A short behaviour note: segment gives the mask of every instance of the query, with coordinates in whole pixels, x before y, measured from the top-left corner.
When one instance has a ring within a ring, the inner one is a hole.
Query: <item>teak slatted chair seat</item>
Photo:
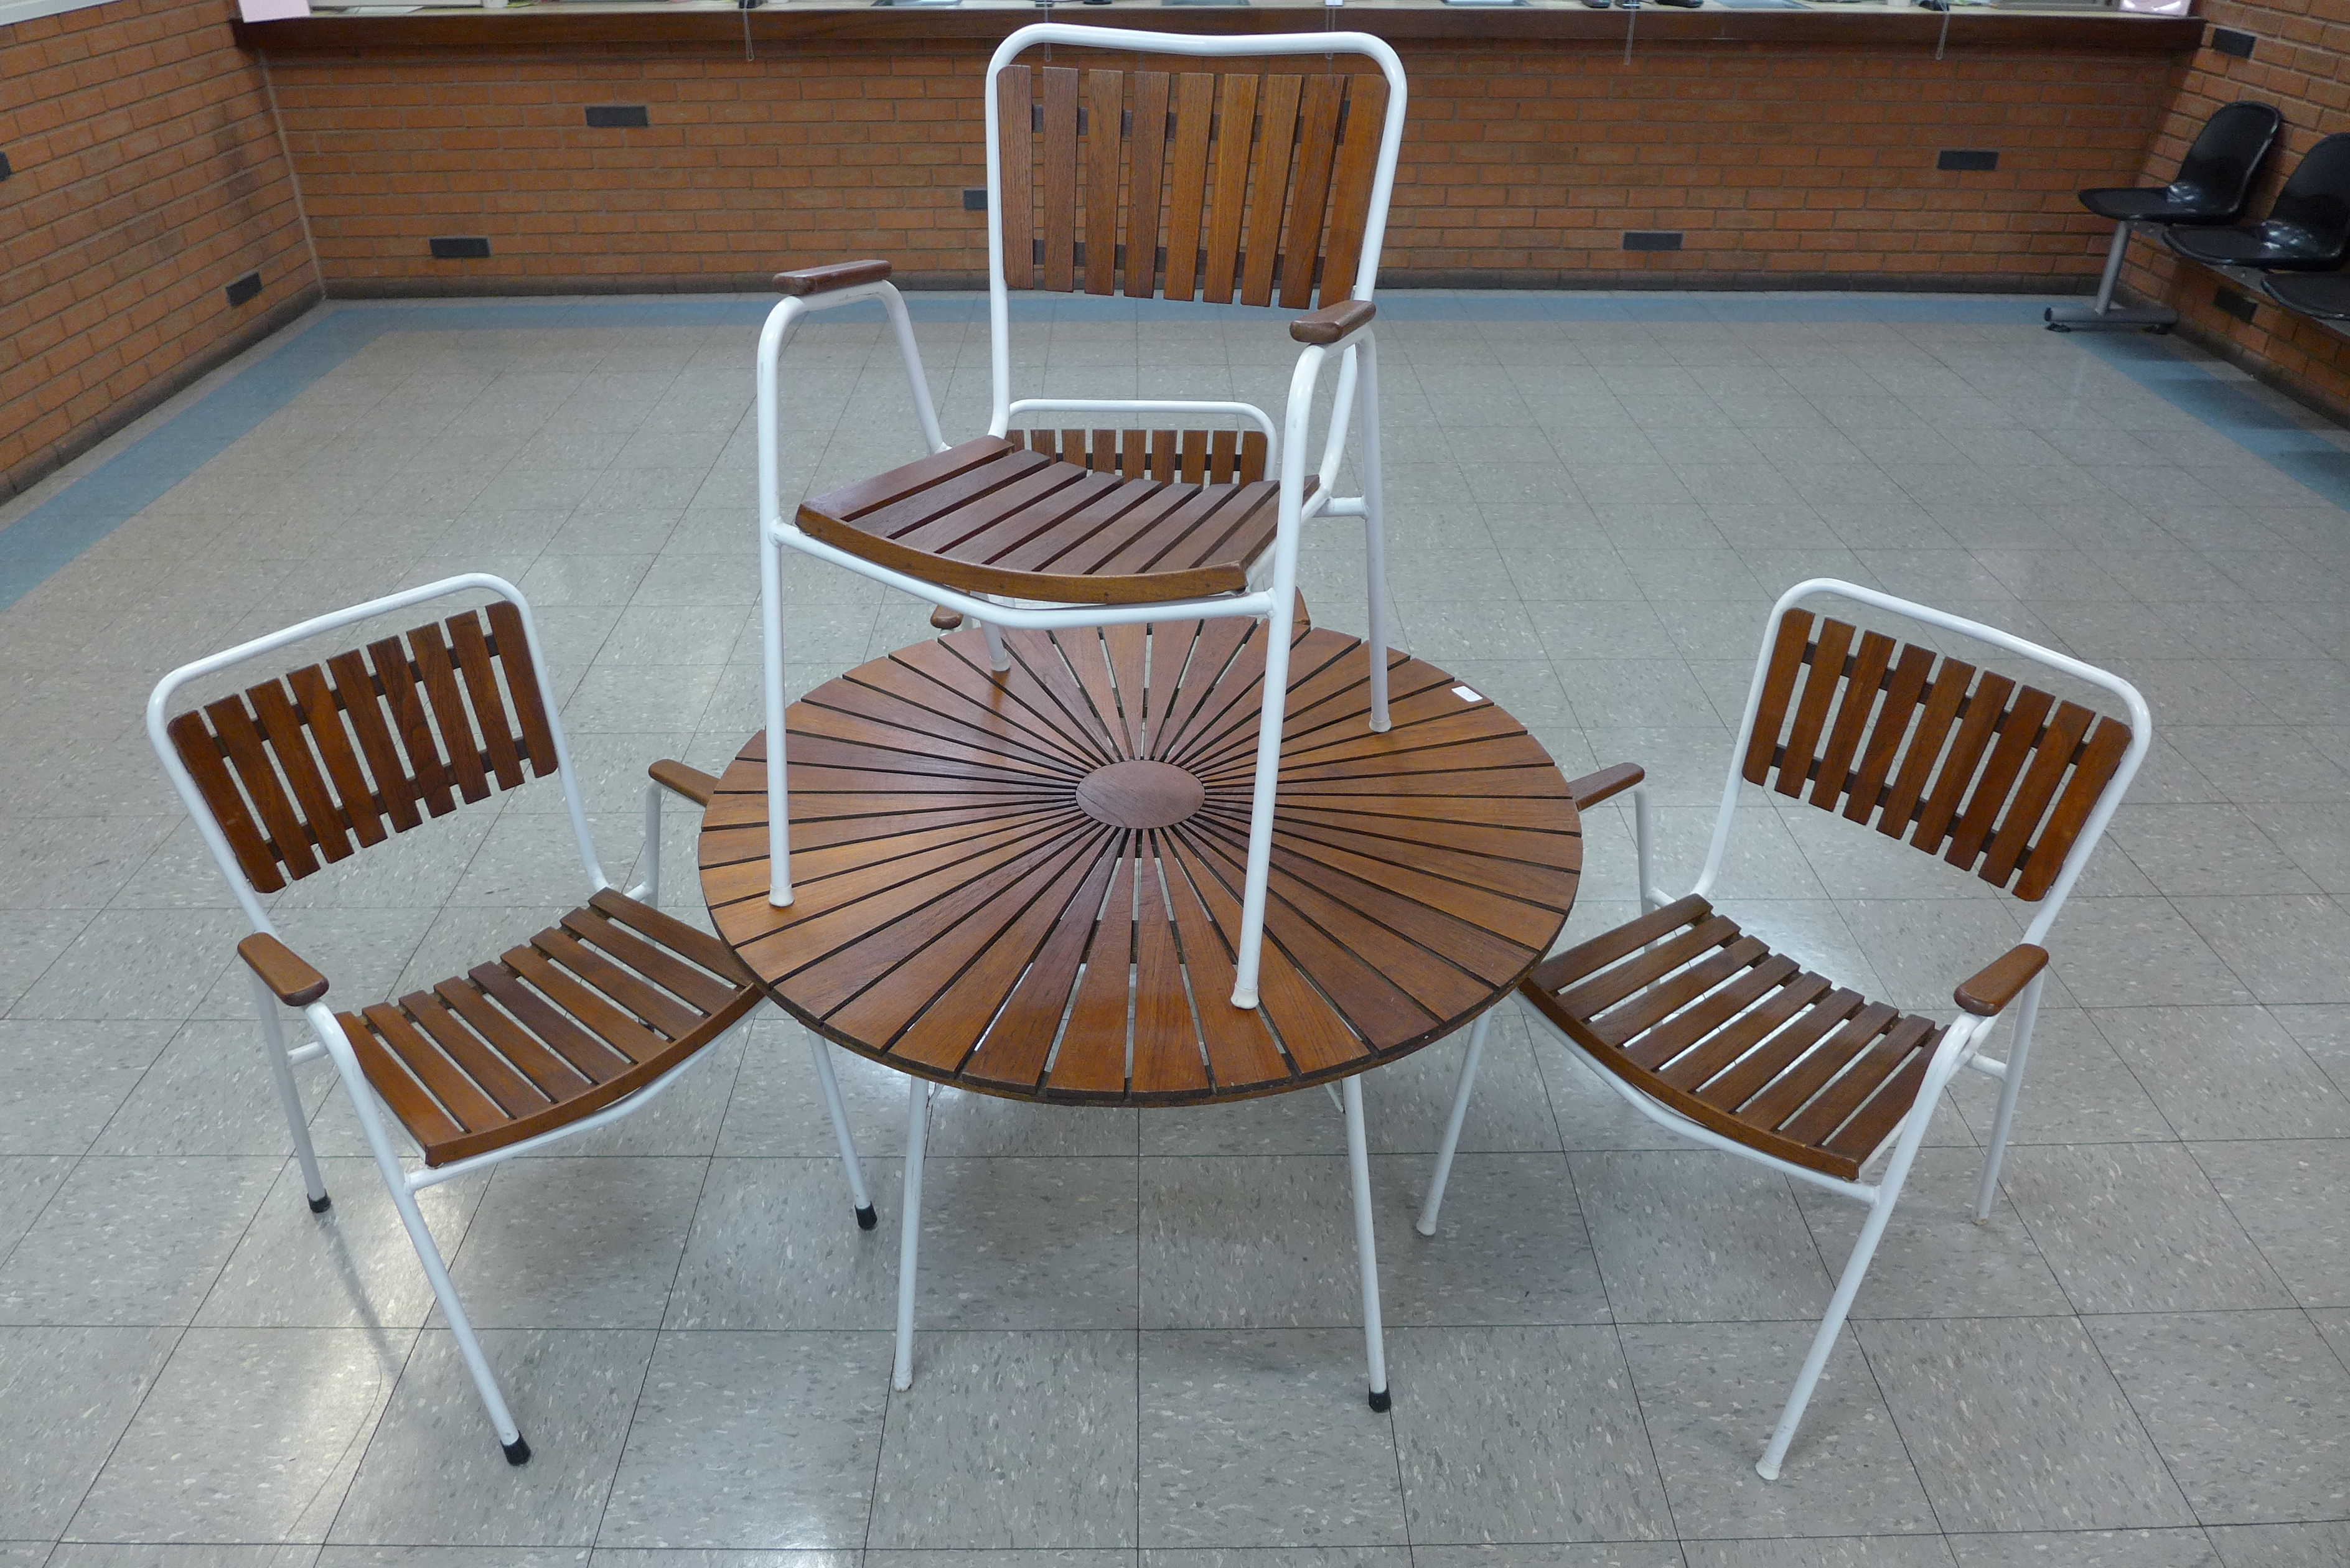
[[[716,782],[677,763],[653,763],[647,809],[646,882],[631,894],[608,886],[598,863],[557,715],[548,706],[526,607],[511,584],[469,574],[333,613],[173,670],[149,699],[148,735],[254,929],[237,948],[253,975],[260,1031],[314,1213],[330,1207],[290,1069],[321,1054],[330,1059],[511,1463],[530,1458],[413,1194],[489,1160],[633,1113],[751,1012],[765,992],[727,946],[657,909],[660,793],[666,789],[706,805]],[[588,901],[494,961],[391,1002],[335,1013],[326,1003],[330,982],[280,940],[258,898],[473,802],[551,774],[562,787],[589,890]],[[177,689],[310,638],[457,593],[488,592],[494,602],[342,653],[166,718]],[[874,1224],[827,1057],[816,1057],[861,1226]],[[313,1040],[288,1050],[278,1005],[302,1009]],[[424,1158],[421,1171],[404,1167],[386,1122],[401,1126]]]
[[[1078,603],[1148,603],[1241,591],[1250,566],[1272,545],[1276,527],[1279,486],[1263,479],[1267,442],[1261,431],[1097,431],[1088,446],[1086,432],[1013,431],[1006,437],[982,437],[801,504],[798,524],[809,535],[923,580],[974,593]]]
[[[1777,954],[1700,898],[1689,897],[1543,962],[1522,986],[1523,994],[1600,1065],[1699,1124],[1783,1159],[1852,1181],[1913,1105],[1942,1030],[1932,1021],[1871,1002]]]
[[[608,888],[501,958],[396,1002],[337,1014],[372,1085],[402,1122],[432,1168],[500,1148],[572,1123],[652,1083],[723,1034],[754,1008],[764,993],[723,942]]]
[[[1534,966],[1518,993],[1638,1111],[1679,1134],[1870,1207],[1758,1471],[1775,1479],[1948,1083],[1968,1067],[2003,1080],[1977,1199],[1976,1219],[1988,1218],[2051,954],[2043,942],[2147,748],[2150,725],[2142,696],[2117,677],[1991,628],[1847,583],[1814,578],[1783,595],[1750,688],[1740,751],[1728,774],[1704,867],[1688,895],[1672,900],[1649,877],[1649,815],[1639,768],[1620,763],[1583,801],[1633,786],[1643,915]],[[1780,953],[1714,909],[1708,898],[1739,816],[1739,792],[1751,784],[1898,839],[2042,909],[2018,942],[1955,986],[1956,1018],[1947,1023],[1866,998]],[[2131,716],[2127,722],[1972,664],[1798,607],[1812,594],[1834,594],[2006,649],[2116,697]],[[1418,1229],[1432,1236],[1482,1047],[1483,1025],[1472,1034]],[[1981,1054],[1995,1023],[2012,1011],[2015,1024],[2004,1063]]]

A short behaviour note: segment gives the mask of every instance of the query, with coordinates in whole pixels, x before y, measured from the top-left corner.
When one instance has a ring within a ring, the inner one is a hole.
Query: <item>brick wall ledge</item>
[[[702,46],[730,49],[798,42],[884,43],[994,40],[1048,14],[1038,7],[878,8],[868,0],[799,0],[749,11],[691,0],[641,5],[542,4],[386,16],[323,15],[234,26],[241,43],[274,52],[458,50],[479,53],[621,46]],[[1637,45],[1722,44],[1934,47],[1944,36],[1943,16],[1909,7],[1856,5],[1799,12],[1659,9],[1650,5],[1637,13]],[[1627,14],[1555,3],[1480,8],[1400,0],[1344,8],[1343,26],[1396,41],[1499,42],[1523,40],[1621,46]],[[2054,14],[1971,10],[1950,17],[1946,41],[1950,49],[2087,49],[2104,53],[2188,54],[2200,46],[2203,21],[2100,12]],[[1179,10],[1123,0],[1110,7],[1056,6],[1048,15],[1059,22],[1182,33],[1268,33],[1319,29],[1321,5],[1187,5]]]

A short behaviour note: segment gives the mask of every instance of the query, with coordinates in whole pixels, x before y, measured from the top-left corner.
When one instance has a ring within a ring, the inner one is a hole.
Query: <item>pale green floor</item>
[[[718,766],[758,723],[748,327],[598,325],[593,305],[554,326],[385,333],[0,615],[0,1566],[598,1563],[718,1568],[1357,1568],[2283,1567],[2350,1559],[2350,515],[2077,342],[2015,324],[1467,319],[1383,323],[1397,639],[1518,713],[1569,771],[1637,759],[1659,786],[1668,884],[1693,875],[1769,600],[1797,577],[1825,573],[1931,600],[2106,664],[2143,686],[2158,725],[2154,756],[2066,918],[2002,1200],[1987,1229],[1966,1222],[1989,1083],[1948,1106],[1780,1483],[1752,1472],[1858,1212],[1655,1133],[1514,1013],[1499,1025],[1440,1236],[1409,1229],[1458,1056],[1449,1042],[1367,1080],[1395,1409],[1366,1409],[1340,1123],[1323,1095],[1144,1116],[942,1096],[934,1116],[916,1386],[889,1391],[903,1080],[842,1061],[884,1225],[854,1230],[799,1030],[769,1012],[653,1112],[568,1148],[435,1190],[426,1205],[538,1458],[504,1465],[324,1064],[300,1070],[337,1205],[323,1220],[305,1210],[231,951],[243,927],[146,747],[140,710],[163,668],[304,615],[464,567],[507,574],[537,607],[611,874],[634,861],[642,764],[663,754]],[[350,1005],[478,962],[578,896],[552,786],[484,804],[278,897],[274,916]],[[1815,811],[1753,799],[1721,902],[1837,979],[1897,1002],[1947,1011],[1950,985],[2013,940],[2027,911],[1932,861]],[[1059,391],[1280,398],[1294,349],[1276,326],[1039,326],[1027,341]],[[854,478],[910,453],[894,352],[864,325],[811,327],[791,379],[791,485]],[[812,566],[791,587],[795,690],[926,634],[922,607]],[[1612,805],[1589,815],[1582,934],[1629,910],[1629,818]],[[951,434],[983,422],[984,327],[921,327]],[[1356,535],[1333,523],[1308,535],[1305,592],[1321,624],[1362,629]],[[693,911],[691,824],[672,815],[668,908]]]

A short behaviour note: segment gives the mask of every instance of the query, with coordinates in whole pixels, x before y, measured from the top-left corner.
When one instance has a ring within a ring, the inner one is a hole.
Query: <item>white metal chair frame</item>
[[[1987,1223],[2023,1075],[2046,971],[2035,971],[2016,1000],[2013,1040],[2003,1062],[1981,1054],[2000,1018],[1963,1010],[1942,1035],[1912,1106],[1864,1166],[1892,1150],[1877,1181],[1846,1181],[1749,1147],[1661,1105],[1614,1073],[1594,1064],[1596,1075],[1649,1120],[1701,1144],[1755,1161],[1789,1178],[1868,1206],[1868,1216],[1850,1253],[1783,1411],[1756,1469],[1765,1480],[1777,1480],[1786,1452],[1859,1290],[1942,1094],[1962,1068],[2000,1079],[2002,1087],[1977,1195],[1975,1220]],[[1742,785],[1741,768],[1756,721],[1777,627],[1788,609],[1814,594],[1838,596],[1989,644],[2102,689],[2126,708],[2132,734],[2122,760],[2102,792],[2019,945],[2042,946],[2151,744],[2151,719],[2142,694],[2120,677],[1991,627],[1850,583],[1819,577],[1796,584],[1774,604],[1760,653],[1704,866],[1690,895],[1706,897],[1721,873]],[[1417,1230],[1423,1236],[1432,1236],[1492,1015],[1489,1011],[1473,1026]],[[1651,822],[1646,784],[1634,790],[1638,871],[1643,911],[1673,902],[1673,897],[1655,886],[1651,873]],[[1552,1033],[1582,1055],[1582,1047],[1555,1028]]]
[[[985,101],[993,411],[988,433],[1002,437],[1015,416],[1045,410],[1107,414],[1158,411],[1246,419],[1264,433],[1280,476],[1277,529],[1265,586],[1229,596],[1149,604],[1045,606],[976,597],[884,567],[804,534],[783,504],[780,488],[778,374],[781,353],[808,313],[873,298],[881,302],[900,348],[926,452],[946,451],[903,299],[888,280],[851,285],[780,302],[763,327],[756,358],[760,537],[773,906],[790,905],[780,550],[786,546],[932,601],[984,627],[994,669],[1009,669],[1000,628],[1040,629],[1246,616],[1270,620],[1233,1006],[1255,1007],[1301,524],[1317,516],[1359,516],[1367,533],[1371,729],[1388,729],[1384,556],[1376,341],[1367,324],[1326,345],[1311,343],[1298,356],[1282,422],[1249,403],[1216,400],[1012,399],[1007,286],[1004,272],[998,77],[1019,54],[1035,46],[1211,57],[1356,54],[1374,59],[1388,80],[1388,105],[1352,299],[1372,301],[1404,121],[1407,88],[1401,62],[1388,44],[1369,35],[1341,32],[1250,36],[1189,36],[1041,23],[1015,30],[994,52],[988,67]],[[1305,460],[1314,397],[1334,352],[1340,362],[1313,495],[1305,495]],[[1359,395],[1363,431],[1363,494],[1339,498],[1333,491]],[[1264,573],[1262,559],[1250,571],[1252,585]]]
[[[418,1207],[417,1192],[613,1123],[647,1106],[711,1053],[706,1047],[619,1101],[558,1128],[442,1166],[404,1169],[391,1128],[414,1147],[399,1118],[388,1115],[322,992],[302,1008],[311,1038],[289,1048],[278,1016],[278,999],[257,971],[248,967],[263,1047],[288,1125],[313,1213],[331,1208],[291,1068],[324,1055],[334,1064],[373,1158],[510,1463],[524,1464],[531,1455],[463,1306],[440,1251]],[[322,615],[180,667],[163,677],[149,698],[145,720],[151,745],[255,932],[276,940],[280,935],[167,732],[172,698],[181,688],[313,637],[439,598],[482,591],[507,600],[518,610],[543,689],[546,660],[534,616],[518,588],[494,576],[471,572]],[[545,710],[569,820],[591,896],[611,888],[595,849],[559,715],[552,702]],[[873,1213],[826,1042],[816,1040],[816,1061],[861,1226],[871,1228]],[[658,903],[660,784],[649,785],[646,810],[646,878],[624,895],[646,903]]]

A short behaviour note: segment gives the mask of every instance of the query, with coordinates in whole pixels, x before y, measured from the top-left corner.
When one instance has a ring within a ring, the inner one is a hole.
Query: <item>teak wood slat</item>
[[[1599,1064],[1655,1099],[1715,1132],[1789,1162],[1851,1181],[1913,1102],[1941,1030],[1933,1021],[1866,1001],[1771,951],[1700,898],[1691,896],[1542,962],[1520,987],[1523,994]]]
[[[1392,731],[1370,737],[1362,644],[1300,623],[1292,654],[1290,748],[1327,750],[1350,727],[1364,733],[1363,782],[1404,792],[1417,776],[1446,776],[1477,846],[1424,870],[1378,818],[1326,815],[1295,832],[1279,815],[1258,1011],[1230,1007],[1247,818],[1248,775],[1180,760],[1225,756],[1229,732],[1255,717],[1264,623],[1238,619],[1005,636],[1014,668],[997,677],[976,631],[908,649],[828,681],[788,711],[795,902],[781,910],[766,902],[764,740],[755,736],[722,778],[701,844],[703,882],[720,933],[784,1008],[827,1039],[917,1075],[994,1095],[1091,1103],[1180,1104],[1250,1097],[1356,1073],[1450,1033],[1530,971],[1564,923],[1580,867],[1580,831],[1565,782],[1540,746],[1489,702],[1451,695],[1451,678],[1415,661],[1391,659],[1396,691],[1442,691],[1451,707],[1396,708]],[[1471,716],[1479,763],[1459,769],[1454,723]],[[1448,832],[1434,817],[1420,820],[1440,855]],[[941,787],[910,796],[916,777]]]
[[[1146,602],[1240,591],[1246,585],[1248,566],[1274,540],[1278,516],[1278,485],[1263,478],[1268,445],[1261,431],[1150,431],[1152,478],[1128,475],[1121,462],[1129,432],[1021,431],[1003,438],[982,437],[889,473],[811,498],[799,507],[798,524],[808,535],[880,565],[955,589],[1065,602]],[[1173,481],[1154,476],[1162,467],[1180,472]]]
[[[1009,66],[997,77],[1000,176],[997,199],[1007,286],[1225,302],[1305,307],[1326,281],[1321,304],[1348,297],[1362,247],[1387,88],[1379,76],[1083,70]]]
[[[723,1034],[759,1002],[761,989],[724,945],[608,889],[499,960],[398,1001],[337,1015],[371,1084],[417,1139],[428,1166],[439,1166],[509,1146],[587,1116],[651,1083]]]
[[[1780,620],[1742,771],[1745,779],[1901,838],[2029,901],[2047,893],[2130,742],[2128,726],[2053,694],[1872,632],[1860,635],[1847,624],[1792,608]]]

